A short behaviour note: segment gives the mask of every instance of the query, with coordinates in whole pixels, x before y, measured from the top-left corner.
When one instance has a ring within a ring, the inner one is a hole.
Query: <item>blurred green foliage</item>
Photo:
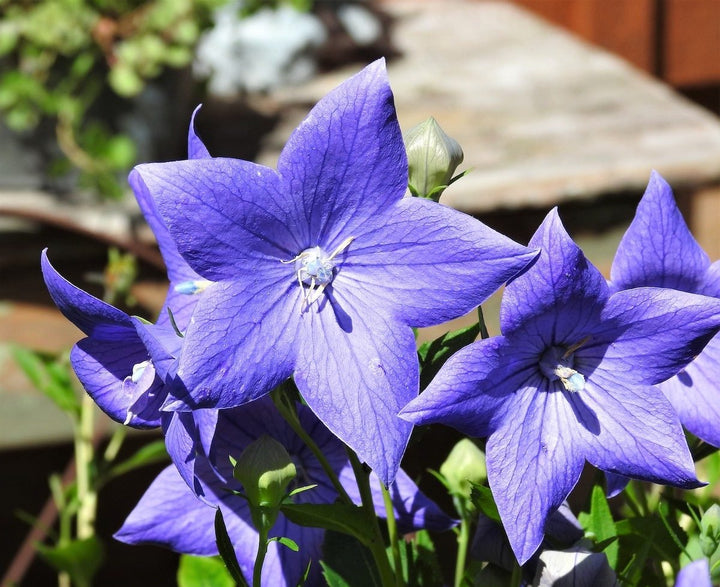
[[[55,173],[66,172],[73,168],[79,171],[79,185],[90,188],[105,196],[113,197],[122,194],[117,177],[135,163],[136,147],[128,136],[121,134],[97,113],[98,103],[110,94],[127,100],[140,93],[149,81],[168,68],[180,68],[190,63],[199,34],[209,25],[212,10],[226,0],[26,0],[0,0],[0,95],[0,110],[7,126],[16,132],[30,132],[47,120],[54,125],[57,144],[65,160],[52,166]]]

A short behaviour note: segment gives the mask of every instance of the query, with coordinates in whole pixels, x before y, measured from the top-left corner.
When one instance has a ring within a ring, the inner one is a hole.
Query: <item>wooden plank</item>
[[[524,6],[542,17],[571,31],[586,40],[619,55],[643,70],[653,72],[655,68],[655,0],[512,0],[517,4]]]
[[[666,0],[664,47],[666,52],[663,76],[668,82],[676,86],[701,85],[720,82],[720,0]]]

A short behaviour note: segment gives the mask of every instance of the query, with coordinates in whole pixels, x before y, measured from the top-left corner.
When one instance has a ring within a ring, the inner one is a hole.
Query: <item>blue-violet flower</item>
[[[543,250],[536,264],[507,285],[501,307],[501,335],[471,344],[451,357],[425,391],[402,411],[400,415],[415,423],[443,422],[471,435],[488,438],[486,448],[488,480],[511,545],[520,564],[528,560],[541,543],[546,519],[567,497],[581,474],[585,461],[607,472],[686,488],[698,486],[691,457],[679,421],[671,405],[655,385],[683,368],[720,328],[720,300],[666,289],[640,288],[610,294],[607,282],[565,232],[556,211],[551,211],[529,244]]]

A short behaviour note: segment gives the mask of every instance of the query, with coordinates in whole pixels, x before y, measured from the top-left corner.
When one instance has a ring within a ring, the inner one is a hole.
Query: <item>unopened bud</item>
[[[444,190],[449,184],[457,168],[463,160],[464,155],[459,143],[444,132],[434,118],[430,117],[407,132],[405,136],[405,143],[408,159],[410,189],[413,195],[433,199],[437,201]]]
[[[464,438],[455,445],[445,461],[440,468],[440,472],[445,479],[450,490],[453,494],[469,498],[471,492],[472,484],[481,484],[487,479],[487,473],[484,454],[470,439]]]
[[[244,486],[245,494],[251,506],[267,508],[277,508],[285,497],[288,485],[296,476],[296,469],[285,447],[276,440],[266,435],[263,435],[246,447],[242,454],[235,464],[233,475]]]

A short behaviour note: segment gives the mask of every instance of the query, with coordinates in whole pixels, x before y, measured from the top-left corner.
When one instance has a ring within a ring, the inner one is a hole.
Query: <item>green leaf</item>
[[[359,507],[345,504],[309,504],[284,504],[280,506],[280,511],[291,521],[301,526],[318,527],[350,535],[356,538],[363,544],[368,544],[368,540],[373,536],[373,529],[365,515]]]
[[[324,561],[319,561],[323,571],[323,575],[327,583],[328,587],[350,587],[348,583],[344,580],[342,576],[327,565]]]
[[[328,530],[325,535],[323,546],[323,557],[320,562],[326,580],[331,587],[382,587],[371,552],[354,537]]]
[[[45,356],[20,346],[12,345],[10,349],[15,361],[37,390],[54,402],[60,409],[75,419],[80,415],[80,404],[69,373],[70,366],[51,357]]]
[[[156,440],[142,447],[127,459],[116,465],[111,468],[108,474],[108,478],[114,478],[139,468],[150,465],[163,462],[169,459],[163,440]]]
[[[421,361],[421,388],[424,388],[434,377],[442,366],[450,356],[465,346],[475,341],[481,329],[479,323],[476,323],[471,326],[447,333],[431,342],[423,344],[418,351]]]
[[[268,542],[276,541],[285,546],[291,550],[295,552],[299,552],[299,547],[297,543],[293,540],[287,537],[281,537],[277,536],[269,539]]]
[[[581,514],[580,519],[581,523],[586,530],[594,534],[596,542],[604,542],[619,535],[603,489],[600,485],[595,485],[592,490],[590,513],[586,515]],[[615,570],[618,561],[619,545],[618,541],[610,541],[604,550],[610,565]]]
[[[489,518],[497,522],[501,522],[499,514],[490,488],[482,485],[472,484],[470,499],[477,510],[481,512]]]
[[[409,569],[408,584],[428,587],[443,584],[443,577],[439,562],[431,536],[427,530],[422,530],[415,533],[411,542],[412,552],[412,556],[409,565]]]
[[[73,582],[79,585],[89,585],[93,577],[104,561],[104,548],[97,536],[86,539],[73,541],[63,545],[53,547],[41,544],[36,545],[37,551],[45,561],[58,571],[67,573],[71,578]]]
[[[248,584],[239,566],[233,546],[228,534],[221,509],[217,507],[215,518],[215,526],[216,542],[218,551],[224,562],[227,569],[231,576],[240,587],[248,587]]]
[[[205,557],[190,555],[181,555],[177,576],[177,581],[178,587],[235,587],[235,582],[225,566],[223,559],[216,557]]]

